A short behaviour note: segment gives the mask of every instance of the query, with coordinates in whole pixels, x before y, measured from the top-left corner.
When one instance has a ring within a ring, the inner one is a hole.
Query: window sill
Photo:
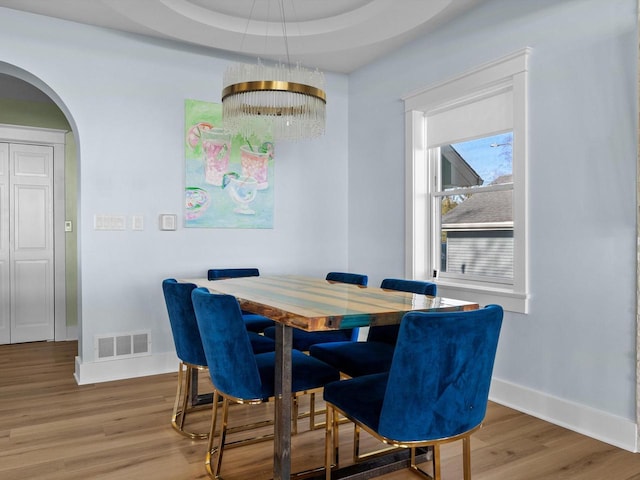
[[[510,290],[504,289],[481,286],[473,286],[450,283],[439,279],[434,281],[437,282],[438,296],[457,299],[467,301],[475,302],[483,306],[490,304],[497,304],[502,306],[505,311],[527,314],[529,307],[529,295],[522,293],[517,293]]]

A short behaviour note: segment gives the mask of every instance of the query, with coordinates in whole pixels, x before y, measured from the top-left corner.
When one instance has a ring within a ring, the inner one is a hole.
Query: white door
[[[49,146],[16,144],[8,144],[8,181],[9,293],[10,343],[13,343],[54,339],[54,259],[53,236],[53,147]]]

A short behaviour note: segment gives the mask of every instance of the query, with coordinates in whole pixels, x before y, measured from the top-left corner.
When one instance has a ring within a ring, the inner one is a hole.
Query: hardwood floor
[[[78,386],[73,377],[77,342],[41,343],[0,346],[0,478],[4,480],[143,479],[191,480],[207,478],[203,463],[206,442],[189,440],[176,433],[169,424],[178,375],[170,374],[90,385]],[[496,404],[490,404],[484,427],[472,437],[472,467],[474,480],[523,480],[528,479],[595,480],[640,480],[640,455],[630,453]],[[271,478],[272,443],[264,443],[226,450],[222,473],[225,480],[258,480]],[[307,431],[307,421],[300,421],[300,434],[294,437],[292,451],[294,471],[321,465],[324,448],[324,430]],[[456,442],[443,450],[443,480],[461,479],[461,446]],[[242,406],[232,411],[235,421],[244,421],[259,412],[263,416],[271,413],[272,405],[266,405],[244,411]],[[350,427],[341,427],[342,459],[350,456]],[[407,470],[376,477],[382,480],[419,478]],[[198,414],[198,427],[207,429],[210,413],[208,408]],[[202,380],[203,389],[207,387],[208,378]]]

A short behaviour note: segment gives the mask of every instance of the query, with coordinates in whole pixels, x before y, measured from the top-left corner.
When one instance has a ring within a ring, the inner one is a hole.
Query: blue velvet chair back
[[[463,433],[478,426],[485,416],[493,367],[503,315],[503,309],[496,304],[478,310],[461,312],[412,312],[405,315],[402,321],[380,415],[378,432],[383,436],[400,441],[424,440],[449,437]]]
[[[208,280],[218,280],[226,278],[235,278],[244,277],[259,276],[259,268],[225,268],[223,269],[208,269]]]
[[[435,283],[424,281],[389,278],[385,278],[381,284],[381,288],[386,289],[400,291],[432,296],[436,296],[437,292],[437,287]],[[395,346],[399,330],[399,325],[381,326],[371,327],[367,336],[367,341],[373,341],[387,343]]]
[[[327,281],[352,284],[362,286],[367,286],[368,282],[368,276],[363,274],[350,273],[344,272],[329,272],[326,276]],[[351,341],[357,341],[359,334],[359,328],[351,329],[342,333],[349,335]],[[340,335],[336,334],[334,336],[338,337]]]
[[[207,362],[198,328],[191,298],[192,291],[196,288],[196,284],[186,283],[180,283],[173,279],[165,279],[162,284],[165,301],[167,308],[176,351],[178,358],[183,362],[195,365],[203,366],[207,366]]]
[[[339,272],[329,272],[326,276],[326,281],[332,281],[336,282],[353,284],[363,286],[367,286],[368,281],[368,277],[367,275],[351,273]]]
[[[229,396],[247,400],[263,398],[260,377],[255,358],[237,300],[234,296],[213,294],[204,288],[197,288],[191,293],[198,326],[207,360],[212,383],[217,390]]]
[[[387,278],[381,282],[381,289],[388,289],[432,296],[436,296],[437,292],[437,287],[435,283],[425,281]]]

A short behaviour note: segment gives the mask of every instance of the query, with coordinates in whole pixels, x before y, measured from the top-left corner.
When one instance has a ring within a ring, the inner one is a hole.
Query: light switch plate
[[[144,219],[143,215],[133,215],[131,219],[132,225],[132,230],[136,230],[139,231],[144,230]]]
[[[177,226],[177,215],[173,214],[161,214],[159,218],[160,230],[167,231],[172,231],[176,230]]]

